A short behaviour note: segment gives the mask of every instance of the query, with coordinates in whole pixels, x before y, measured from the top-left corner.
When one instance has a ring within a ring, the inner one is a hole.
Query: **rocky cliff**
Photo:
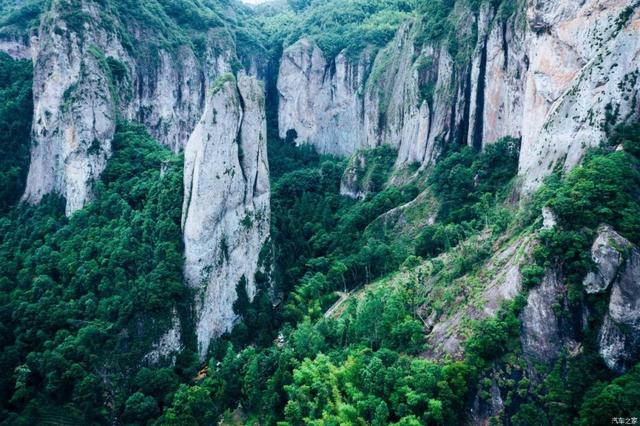
[[[640,250],[608,226],[601,226],[591,249],[592,258],[596,266],[595,271],[589,273],[584,281],[586,291],[591,294],[609,293],[609,303],[599,335],[599,350],[600,354],[609,368],[619,373],[625,372],[632,367],[639,354],[640,332]]]
[[[34,109],[31,160],[24,200],[37,205],[46,194],[55,193],[66,198],[66,214],[71,215],[91,201],[94,182],[99,179],[112,153],[111,145],[118,120],[141,122],[161,144],[185,155],[185,193],[183,219],[185,254],[184,274],[187,285],[197,289],[193,308],[196,318],[196,333],[201,356],[205,355],[211,339],[230,329],[236,319],[232,307],[236,297],[236,287],[242,279],[251,298],[255,292],[254,275],[258,267],[258,257],[269,231],[269,182],[266,146],[265,100],[262,83],[240,71],[236,80],[230,64],[239,62],[232,34],[219,28],[210,28],[200,33],[201,51],[170,21],[163,22],[160,30],[150,17],[141,18],[117,4],[79,0],[70,2],[53,0],[42,13],[39,26],[27,37],[0,37],[0,48],[18,59],[31,55],[34,63]],[[172,358],[181,347],[184,329],[174,309],[172,327],[156,344],[145,360],[151,362]],[[261,61],[257,58],[247,67],[255,74]]]
[[[371,60],[366,51],[354,64],[343,52],[331,61],[327,61],[322,51],[309,38],[303,38],[285,50],[281,61],[277,84],[280,98],[278,120],[281,137],[285,138],[288,130],[295,130],[299,140],[311,143],[321,152],[347,156],[366,144],[365,130],[363,121],[364,107],[362,99],[364,87]]]
[[[34,62],[34,102],[33,141],[30,170],[24,200],[35,204],[45,195],[54,191],[67,199],[67,215],[81,208],[91,199],[92,184],[100,175],[111,153],[111,143],[117,119],[142,122],[156,139],[176,152],[183,149],[203,109],[206,87],[227,69],[236,53],[227,36],[214,29],[207,32],[204,56],[197,57],[193,47],[186,42],[176,45],[159,44],[157,31],[146,27],[145,23],[123,18],[109,6],[84,0],[70,6],[67,2],[54,1],[42,15],[40,26],[28,40],[18,37],[2,39],[0,47],[15,57],[25,57],[30,51]],[[79,21],[71,7],[77,7],[81,17]],[[131,40],[141,40],[134,48]]]
[[[504,136],[522,137],[522,147],[519,167],[525,192],[531,192],[557,166],[568,169],[576,165],[589,147],[597,145],[603,138],[605,129],[636,114],[640,88],[638,57],[639,49],[640,13],[637,0],[601,0],[565,1],[528,0],[509,13],[483,2],[477,14],[458,6],[453,12],[462,36],[472,28],[477,34],[475,47],[469,57],[453,57],[442,43],[420,43],[421,23],[408,23],[399,30],[395,38],[375,55],[367,49],[357,59],[348,59],[344,51],[335,58],[326,58],[310,39],[303,39],[286,49],[282,58],[278,76],[280,133],[283,138],[290,129],[296,130],[300,142],[309,142],[324,152],[349,156],[360,148],[388,144],[398,149],[398,166],[414,163],[429,165],[446,143],[465,143],[478,149]]]
[[[82,35],[73,29],[62,17],[64,13],[62,2],[53,2],[49,15],[42,20],[37,43],[34,49],[34,102],[33,137],[31,161],[26,190],[23,199],[28,202],[38,203],[44,195],[53,192],[63,195],[67,201],[66,210],[69,214],[82,207],[91,196],[91,184],[102,172],[111,153],[111,142],[115,130],[116,104],[110,91],[108,71],[104,66],[100,49],[109,45],[107,34],[98,28],[93,28]],[[86,4],[84,11],[98,20],[98,10]],[[117,55],[122,50],[116,42],[112,47]]]
[[[236,298],[236,286],[244,284],[250,299],[256,293],[254,275],[258,267],[260,251],[268,236],[270,216],[268,167],[266,153],[266,124],[263,89],[255,78],[242,75],[237,80],[230,74],[224,74],[215,84],[207,96],[204,112],[185,148],[183,226],[185,250],[185,279],[196,292],[194,311],[199,354],[204,360],[210,340],[231,329],[236,319],[232,306]]]

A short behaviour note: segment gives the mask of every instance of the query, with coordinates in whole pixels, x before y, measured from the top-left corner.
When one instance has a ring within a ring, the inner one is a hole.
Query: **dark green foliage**
[[[15,61],[0,51],[0,213],[4,211],[17,201],[23,191],[28,170],[31,123],[33,112],[32,89],[32,62],[25,60]]]
[[[179,392],[199,394],[203,399],[193,397],[189,400],[176,397],[173,406],[165,413],[165,422],[178,425],[176,418],[206,424],[207,413],[193,414],[193,404],[197,403],[218,413],[233,408],[240,402],[247,413],[266,424],[274,424],[279,420],[286,420],[290,424],[309,424],[314,421],[335,424],[361,423],[366,424],[389,424],[394,423],[424,425],[438,424],[457,425],[467,421],[463,413],[467,399],[482,370],[518,345],[519,323],[517,316],[524,299],[519,299],[502,309],[496,318],[479,322],[475,327],[467,347],[468,356],[466,362],[446,362],[438,364],[415,356],[422,350],[422,326],[409,302],[408,290],[379,287],[361,300],[351,302],[339,319],[324,319],[314,325],[307,321],[301,323],[291,332],[285,330],[285,339],[282,345],[258,351],[251,347],[236,353],[229,347],[220,351],[218,358],[211,361],[208,377],[190,388],[184,387]]]
[[[558,218],[560,226],[540,232],[540,246],[535,250],[536,274],[530,284],[538,283],[542,267],[547,267],[558,262],[569,285],[569,303],[574,307],[583,300],[582,279],[592,266],[592,262],[589,250],[599,224],[606,223],[636,244],[640,241],[640,223],[637,219],[640,214],[640,162],[628,152],[600,149],[588,154],[581,167],[573,169],[564,180],[560,181],[556,178],[551,178],[539,192],[539,198],[534,198],[533,202],[538,207],[544,204],[549,205]],[[620,129],[619,137],[626,141],[631,141],[635,138],[633,130]]]
[[[409,0],[332,0],[328,1],[316,1],[303,8],[298,7],[299,1],[295,2],[295,10],[300,10],[295,23],[291,25],[286,40],[286,44],[290,45],[304,36],[311,36],[329,59],[333,59],[342,49],[347,49],[347,53],[352,57],[356,56],[361,50],[367,46],[381,47],[391,40],[400,24],[409,17],[414,7],[413,1]]]
[[[610,424],[608,420],[615,417],[632,418],[640,418],[640,363],[626,374],[616,379],[609,383],[599,382],[592,386],[586,394],[580,409],[580,420],[577,424],[585,426],[592,426]]]
[[[640,159],[640,122],[637,122],[626,125],[619,126],[613,130],[608,145],[615,147],[622,145],[625,151],[629,153],[635,157]]]
[[[523,284],[525,288],[529,288],[534,287],[540,284],[544,275],[545,269],[539,265],[534,264],[524,266],[521,271]]]
[[[453,31],[453,25],[449,20],[449,16],[453,9],[456,0],[422,0],[418,2],[418,11],[423,20],[422,25],[423,30],[418,39],[419,43],[428,42],[440,41],[448,37],[450,32]]]
[[[415,43],[420,46],[427,44],[438,44],[446,46],[458,65],[466,66],[478,41],[477,25],[469,25],[466,13],[478,14],[482,3],[490,3],[497,11],[496,25],[512,16],[516,11],[516,3],[520,0],[416,0],[416,9],[419,17],[416,34]]]
[[[313,147],[312,145],[304,144],[298,147],[294,144],[297,137],[295,130],[288,130],[287,137],[284,141],[279,140],[276,135],[271,139],[273,142],[269,143],[268,156],[269,154],[269,167],[270,177],[273,182],[278,180],[285,174],[297,170],[318,165],[320,161],[320,156]]]
[[[328,157],[321,158],[307,147],[294,148],[291,142],[277,140],[270,142],[270,159],[276,179],[272,186],[272,236],[275,246],[276,281],[285,295],[296,290],[285,310],[285,318],[295,322],[311,311],[316,315],[334,300],[333,291],[354,288],[396,268],[407,256],[397,248],[386,245],[375,235],[363,233],[368,225],[379,216],[393,208],[414,198],[418,191],[413,187],[397,188],[393,187],[371,194],[364,202],[355,202],[339,194],[340,181],[344,168],[344,162]],[[393,156],[387,149],[371,152],[372,171],[362,171],[377,182],[374,189],[381,189],[391,165]],[[272,158],[276,155],[290,155],[290,164],[282,158]],[[294,166],[302,167],[294,171],[282,174]]]
[[[489,318],[479,322],[474,325],[472,334],[465,344],[465,348],[466,362],[478,368],[484,367],[486,361],[491,361],[499,357],[508,352],[513,352],[519,347],[520,321],[518,317],[521,311],[527,303],[525,297],[519,296],[513,301],[502,306],[495,318]]]
[[[4,0],[0,2],[0,10],[2,10],[2,15],[0,15],[0,34],[24,36],[28,30],[37,27],[45,0]]]
[[[397,154],[393,148],[385,145],[375,148],[361,151],[355,156],[357,180],[360,186],[364,188],[369,192],[375,193],[380,192],[387,181],[389,174],[393,167]],[[364,160],[365,167],[360,166],[360,159]]]
[[[499,223],[498,214],[493,207],[506,197],[509,184],[517,172],[519,151],[519,141],[512,138],[504,138],[489,145],[479,154],[469,147],[465,146],[447,153],[437,163],[429,179],[429,183],[440,203],[436,225],[426,227],[418,239],[415,253],[424,257],[433,257],[454,246],[472,233],[490,225]]]
[[[565,228],[573,230],[578,230],[584,227],[595,228],[601,223],[607,223],[613,226],[616,230],[635,242],[640,241],[640,224],[637,220],[640,214],[640,163],[628,153],[624,152],[596,153],[588,156],[584,161],[583,166],[575,169],[570,173],[564,183],[550,200],[549,205],[557,215]]]
[[[164,380],[160,376],[139,380],[142,393],[127,394],[125,384],[130,383],[136,372],[129,368],[139,364],[154,340],[170,326],[170,308],[183,302],[181,238],[180,229],[182,171],[180,158],[159,147],[140,126],[119,126],[113,143],[114,153],[96,190],[95,201],[68,219],[63,216],[60,201],[51,197],[37,207],[21,207],[0,220],[1,315],[2,333],[0,363],[6,373],[0,385],[2,409],[17,413],[27,419],[46,414],[48,406],[71,404],[81,412],[87,423],[107,423],[107,396],[113,409],[134,422],[158,415],[161,406],[176,386],[175,379]],[[161,167],[166,169],[161,178]]]
[[[459,150],[448,153],[438,162],[429,180],[441,203],[438,215],[440,221],[444,223],[460,223],[478,218],[479,204],[485,194],[496,195],[516,175],[519,155],[519,141],[511,138],[505,138],[487,146],[484,151],[479,154],[475,153],[470,147],[464,146]]]

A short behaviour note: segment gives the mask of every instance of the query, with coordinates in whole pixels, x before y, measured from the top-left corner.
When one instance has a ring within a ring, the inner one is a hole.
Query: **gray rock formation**
[[[34,99],[33,139],[30,168],[23,200],[32,203],[38,203],[46,193],[54,192],[62,195],[67,199],[66,211],[68,215],[81,207],[91,198],[91,184],[102,172],[111,153],[111,143],[115,129],[116,107],[109,85],[110,81],[103,57],[99,49],[107,45],[107,36],[92,24],[86,24],[86,31],[81,35],[69,28],[62,16],[61,2],[53,2],[48,19],[43,19],[39,33],[39,42],[35,48],[33,89]],[[83,4],[83,11],[99,21],[99,14],[94,8]]]
[[[182,343],[182,327],[175,306],[171,312],[171,327],[154,343],[150,352],[145,355],[144,360],[150,364],[157,364],[168,361],[168,364],[174,365],[178,354],[184,347]]]
[[[0,36],[0,51],[4,52],[14,59],[32,59],[33,55],[29,38],[28,36]]]
[[[255,293],[254,275],[258,268],[259,254],[268,236],[270,216],[268,168],[266,152],[266,123],[263,92],[260,84],[255,78],[242,75],[236,80],[230,73],[220,77],[208,94],[203,114],[185,148],[183,224],[185,255],[184,273],[186,281],[196,292],[194,311],[199,355],[204,359],[212,339],[231,329],[236,319],[232,306],[237,297],[235,288],[243,279],[250,299]]]
[[[600,352],[606,364],[613,370],[617,372],[625,372],[637,362],[640,352],[640,252],[636,246],[630,252],[618,279],[613,284],[610,298],[608,314],[605,318],[600,334]]]
[[[555,214],[551,208],[547,206],[545,206],[542,210],[543,223],[542,228],[546,230],[554,229],[557,225],[557,218]]]
[[[368,182],[363,182],[362,176],[366,171],[367,165],[366,156],[363,152],[359,152],[354,154],[344,172],[340,185],[340,194],[354,199],[358,199],[362,200],[366,198],[367,194],[369,193]]]
[[[280,98],[279,109],[279,128],[281,138],[285,138],[288,130],[296,130],[299,141],[313,144],[320,152],[346,156],[351,154],[364,145],[365,139],[363,123],[361,118],[363,113],[362,96],[365,78],[371,65],[368,52],[363,53],[359,60],[354,63],[348,60],[344,52],[340,53],[332,62],[328,63],[322,52],[311,40],[303,38],[285,50],[281,62],[277,84]]]
[[[608,310],[599,334],[599,351],[608,367],[619,373],[625,372],[635,363],[640,355],[640,250],[608,226],[604,225],[598,229],[598,234],[592,247],[592,257],[596,265],[596,271],[588,274],[584,281],[585,290],[590,293],[603,293],[611,286]]]
[[[31,161],[24,201],[37,204],[47,193],[58,193],[66,198],[66,214],[70,215],[91,200],[93,184],[100,176],[109,159],[117,118],[144,123],[158,141],[176,151],[185,150],[185,193],[183,221],[185,252],[185,278],[188,285],[198,289],[195,304],[197,338],[201,355],[206,354],[210,339],[230,329],[236,319],[231,306],[236,298],[236,286],[244,276],[250,298],[255,292],[254,275],[258,267],[258,257],[269,231],[269,187],[266,148],[266,126],[263,89],[257,79],[241,74],[237,81],[229,72],[236,53],[229,34],[211,30],[207,35],[205,53],[197,57],[190,45],[158,47],[147,39],[153,35],[143,24],[127,26],[102,3],[83,0],[78,3],[86,20],[69,24],[66,2],[51,1],[36,34],[28,44],[23,40],[1,40],[0,47],[18,57],[24,56],[27,48],[33,50],[34,72],[34,113]],[[171,358],[180,350],[182,329],[179,319],[175,314],[171,328],[156,343],[145,359],[152,363]],[[140,46],[125,48],[122,33],[140,40]],[[153,49],[153,59],[144,54],[145,49]]]
[[[530,290],[527,299],[527,303],[521,315],[522,327],[521,340],[524,354],[528,359],[547,364],[551,363],[557,359],[564,345],[564,338],[559,320],[552,307],[562,301],[565,289],[563,280],[554,268],[549,268],[546,273],[540,285]]]
[[[631,247],[629,241],[625,239],[615,232],[611,227],[605,225],[598,228],[598,234],[591,248],[592,258],[596,266],[596,270],[588,273],[583,282],[586,292],[590,294],[598,293],[606,291],[615,278],[627,252]]]
[[[640,95],[640,80],[634,77],[640,73],[637,56],[640,52],[640,14],[636,0],[600,0],[548,2],[539,0],[530,2],[527,12],[529,26],[527,59],[530,63],[525,78],[522,129],[522,145],[519,169],[525,192],[535,189],[557,164],[568,170],[581,160],[587,148],[598,145],[604,137],[606,126],[614,124],[637,112],[634,108]],[[535,31],[534,22],[544,23],[545,31]],[[636,9],[631,15],[624,15],[627,7]]]
[[[43,17],[40,27],[28,44],[22,39],[0,40],[0,48],[18,57],[26,56],[27,47],[31,49],[34,63],[34,101],[33,142],[29,175],[23,201],[37,204],[45,195],[54,191],[67,199],[66,213],[70,214],[84,206],[91,198],[92,184],[100,175],[111,153],[111,144],[117,118],[144,123],[156,140],[177,152],[182,150],[202,113],[206,89],[216,77],[230,70],[231,59],[235,54],[225,35],[212,31],[207,35],[206,53],[198,58],[191,47],[184,45],[169,49],[154,47],[156,61],[125,47],[117,27],[142,41],[138,49],[147,49],[148,30],[135,27],[128,28],[96,2],[80,1],[82,14],[88,17],[81,28],[67,25],[64,2],[53,1]]]
[[[452,59],[446,49],[436,44],[427,44],[417,48],[415,41],[420,29],[417,24],[404,24],[389,45],[378,52],[369,68],[372,53],[367,51],[350,64],[343,51],[335,60],[328,58],[307,38],[285,49],[277,81],[280,94],[279,124],[282,137],[290,129],[296,129],[301,141],[311,143],[321,151],[341,155],[351,155],[361,148],[390,144],[398,149],[397,167],[415,163],[427,166],[437,155],[443,143],[462,142],[479,148],[504,136],[522,137],[522,146],[519,167],[524,193],[535,190],[556,165],[568,170],[578,163],[588,148],[596,145],[603,139],[605,128],[639,113],[633,107],[640,102],[640,65],[636,58],[640,51],[640,13],[637,0],[607,0],[563,1],[531,0],[512,17],[505,19],[488,3],[484,3],[477,15],[459,16],[461,22],[476,22],[478,35],[477,44],[470,60],[464,64]]]
[[[458,301],[462,309],[457,309],[458,303],[448,309],[439,316],[429,319],[429,332],[427,336],[427,344],[429,349],[425,354],[431,358],[442,359],[449,356],[456,358],[462,358],[463,344],[468,336],[468,319],[479,320],[495,316],[502,304],[512,300],[522,292],[522,279],[521,268],[530,261],[533,244],[532,235],[526,234],[505,245],[482,266],[482,273],[478,278],[484,285],[482,290],[476,293],[470,292],[472,300]],[[463,286],[466,279],[462,278],[451,284]]]

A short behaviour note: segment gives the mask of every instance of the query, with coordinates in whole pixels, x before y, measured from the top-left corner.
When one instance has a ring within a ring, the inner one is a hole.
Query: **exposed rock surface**
[[[637,59],[640,52],[640,13],[637,0],[589,0],[581,2],[565,1],[557,2],[531,1],[527,10],[528,22],[544,22],[545,31],[531,33],[528,37],[529,51],[527,56],[530,64],[526,76],[522,129],[522,147],[519,167],[525,192],[535,189],[557,164],[568,170],[581,160],[587,148],[595,146],[604,138],[606,127],[625,119],[631,114],[638,115],[637,106],[640,89],[639,71],[640,63]],[[633,13],[627,15],[627,7],[636,9]]]
[[[350,197],[350,198],[363,200],[367,194],[367,189],[362,187],[360,180],[358,176],[358,171],[366,167],[366,157],[356,154],[351,158],[350,163],[345,170],[340,185],[340,194]]]
[[[37,204],[46,194],[56,193],[66,197],[66,212],[69,216],[91,200],[93,184],[99,178],[109,159],[117,119],[142,122],[159,142],[176,151],[185,150],[185,193],[183,223],[185,250],[185,278],[188,285],[198,289],[194,306],[199,354],[205,355],[211,339],[230,329],[236,319],[231,306],[236,298],[236,287],[243,276],[250,298],[255,292],[254,275],[258,267],[259,254],[268,236],[270,211],[264,97],[262,86],[255,78],[240,73],[237,81],[230,72],[237,55],[229,34],[212,30],[205,34],[205,51],[197,55],[190,44],[171,46],[154,44],[154,30],[138,25],[125,25],[107,4],[86,0],[76,3],[85,19],[71,22],[67,2],[50,2],[32,39],[1,39],[0,48],[16,57],[24,57],[31,48],[34,64],[34,113],[31,161],[24,201]],[[172,327],[157,341],[144,360],[153,363],[170,359],[181,349],[183,327],[174,313]],[[124,42],[124,34],[140,41],[134,48]],[[257,62],[250,67],[256,72],[261,65]]]
[[[91,199],[92,184],[100,175],[111,153],[111,145],[117,118],[144,123],[152,135],[161,143],[177,152],[183,149],[203,109],[206,90],[218,76],[231,70],[230,64],[235,53],[226,36],[212,31],[207,34],[206,51],[198,58],[191,47],[186,45],[169,48],[147,46],[154,34],[137,27],[128,28],[97,3],[84,0],[79,2],[82,13],[89,18],[78,29],[77,24],[69,25],[65,2],[54,1],[43,16],[40,27],[28,44],[22,39],[0,40],[0,48],[18,57],[26,56],[27,47],[31,49],[34,63],[34,103],[33,142],[29,175],[23,201],[38,203],[44,195],[53,192],[63,196],[67,199],[66,213],[70,214],[82,207]],[[135,52],[123,42],[118,27],[141,41]],[[154,49],[153,60],[139,51]],[[106,15],[111,21],[105,23]]]
[[[260,251],[268,236],[270,215],[268,166],[266,152],[266,120],[262,87],[255,78],[241,75],[237,81],[230,75],[223,75],[215,84],[207,96],[204,112],[185,148],[183,224],[185,251],[185,280],[196,292],[194,311],[199,354],[204,360],[211,339],[231,329],[236,319],[232,306],[237,297],[236,288],[241,281],[245,282],[248,295],[251,299],[256,291],[254,275],[258,268]]]
[[[546,363],[550,363],[557,359],[564,344],[564,338],[559,320],[553,308],[562,300],[565,290],[564,282],[556,269],[550,268],[546,272],[540,285],[530,290],[528,296],[526,305],[521,315],[522,325],[522,333],[521,338],[524,354],[528,359]]]
[[[66,210],[68,215],[81,207],[91,198],[91,184],[102,172],[111,153],[111,143],[115,129],[116,106],[109,87],[109,76],[97,48],[108,45],[105,34],[94,28],[88,28],[83,35],[69,29],[66,22],[61,17],[61,2],[52,2],[49,19],[43,19],[40,30],[39,43],[35,50],[33,91],[34,97],[33,141],[30,166],[24,200],[31,203],[38,203],[44,195],[53,192],[63,195],[67,199]],[[82,10],[97,19],[99,14],[93,7],[86,6]]]
[[[588,273],[583,282],[586,292],[591,294],[605,291],[614,280],[624,259],[623,257],[632,245],[608,226],[603,226],[598,229],[598,234],[592,246],[591,252],[593,261],[596,265],[596,270]]]
[[[151,364],[157,364],[163,361],[169,361],[167,364],[174,365],[178,354],[184,347],[181,340],[182,338],[182,326],[175,307],[171,310],[171,326],[154,344],[152,349],[144,358],[145,361]]]
[[[431,328],[427,336],[427,342],[429,349],[426,355],[430,357],[441,358],[452,356],[457,358],[462,356],[462,345],[467,335],[468,319],[478,320],[495,316],[502,304],[507,301],[513,300],[522,290],[522,284],[521,267],[530,259],[533,240],[529,234],[523,236],[506,245],[486,262],[478,279],[484,283],[482,290],[473,296],[468,296],[465,290],[465,296],[474,298],[470,300],[461,300],[452,307],[453,315],[446,311],[438,318],[431,318]],[[464,285],[464,277],[451,285]],[[463,306],[462,310],[457,308]]]
[[[585,291],[591,294],[602,294],[609,299],[607,312],[599,325],[599,352],[607,366],[614,371],[621,373],[626,371],[637,362],[640,352],[640,250],[607,225],[601,225],[591,249],[591,254],[595,264],[595,270],[588,273],[583,282]],[[570,317],[577,313],[568,311],[566,283],[560,275],[558,267],[549,267],[546,272],[541,284],[531,289],[528,295],[527,303],[521,315],[522,325],[521,339],[524,353],[529,361],[552,364],[565,349],[571,354],[578,348],[579,333],[578,328],[586,329],[588,317],[596,313],[585,304],[578,313],[580,325],[574,323]],[[573,315],[561,315],[563,311]]]
[[[436,44],[417,45],[418,25],[409,23],[403,26],[388,46],[380,50],[370,66],[372,51],[366,51],[358,59],[349,61],[343,51],[336,59],[327,58],[311,40],[304,39],[285,49],[277,81],[280,94],[279,124],[282,138],[290,128],[296,130],[300,141],[314,144],[320,151],[341,155],[351,155],[361,148],[387,144],[398,148],[398,167],[416,163],[426,166],[438,155],[443,143],[466,143],[479,149],[504,136],[522,137],[522,146],[519,167],[524,193],[532,192],[557,165],[567,170],[576,165],[589,147],[597,145],[603,139],[605,128],[638,114],[634,106],[640,102],[640,13],[637,0],[607,0],[561,1],[531,0],[511,17],[505,18],[487,2],[483,4],[477,15],[460,16],[460,21],[475,23],[478,36],[474,53],[467,62],[454,61],[446,49]]]
[[[608,311],[600,330],[599,341],[599,351],[608,367],[619,373],[626,371],[637,361],[640,351],[640,250],[614,231],[611,227],[604,225],[599,228],[597,237],[592,248],[592,257],[596,265],[596,271],[588,274],[584,282],[586,291],[590,293],[603,293],[611,286]]]
[[[32,59],[33,55],[31,49],[30,41],[27,36],[0,36],[0,52],[4,52],[14,59]]]
[[[545,206],[542,210],[543,224],[542,228],[547,230],[555,228],[557,224],[557,218],[555,214],[551,208],[547,206]]]
[[[370,67],[370,60],[366,51],[353,65],[347,58],[343,51],[329,64],[322,52],[311,40],[303,38],[285,50],[282,57],[277,85],[280,96],[279,111],[279,121],[280,137],[285,138],[288,130],[296,130],[299,141],[313,144],[320,152],[346,156],[351,154],[365,143],[364,129],[362,120],[363,108],[361,97],[364,89],[364,81]]]
[[[352,156],[343,174],[340,185],[340,194],[355,199],[364,200],[372,188],[371,187],[372,182],[364,176],[367,172],[367,167],[369,166],[366,153],[361,150]]]

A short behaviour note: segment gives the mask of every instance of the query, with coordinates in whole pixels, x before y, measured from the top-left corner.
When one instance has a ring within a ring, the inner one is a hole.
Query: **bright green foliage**
[[[583,227],[594,228],[601,223],[607,223],[636,243],[640,240],[640,223],[637,219],[640,215],[640,164],[636,158],[625,152],[611,152],[609,153],[595,153],[587,157],[582,165],[571,172],[564,183],[558,189],[548,204],[567,228],[577,230]]]
[[[497,314],[495,318],[489,318],[474,325],[472,336],[466,341],[465,351],[467,362],[477,367],[482,367],[484,361],[490,361],[502,356],[504,353],[516,351],[519,346],[520,322],[518,316],[526,304],[526,300],[522,297],[517,297],[514,301],[504,305]]]
[[[129,396],[124,385],[131,382],[136,371],[129,368],[139,364],[151,345],[170,325],[170,308],[182,304],[184,293],[181,270],[182,258],[180,226],[182,175],[181,159],[157,145],[141,126],[119,126],[113,143],[114,153],[96,189],[95,201],[68,219],[63,216],[60,200],[50,197],[37,207],[21,207],[0,220],[0,331],[2,350],[0,364],[5,372],[0,383],[1,413],[12,412],[9,423],[27,419],[32,425],[36,417],[46,415],[48,406],[70,404],[79,410],[87,423],[107,423],[106,398],[131,421],[156,416],[167,394],[176,386],[175,379],[163,380],[165,373],[139,381],[142,391]]]
[[[262,424],[274,424],[281,419],[292,425],[321,424],[356,424],[360,423],[384,425],[397,422],[407,424],[462,424],[464,419],[458,413],[463,410],[465,398],[477,369],[471,364],[456,362],[440,365],[414,356],[422,349],[422,327],[406,298],[405,290],[393,290],[382,287],[359,302],[351,304],[340,318],[323,320],[315,324],[304,322],[288,335],[284,345],[258,351],[250,347],[236,354],[229,346],[218,362],[211,360],[209,376],[197,384],[195,391],[209,396],[199,403],[217,412],[234,408],[240,401],[246,412],[260,419]],[[193,404],[177,397],[163,418],[167,424],[177,424],[174,419],[180,414],[184,418],[206,425],[205,417],[184,412]]]
[[[562,178],[556,174],[534,198],[535,212],[522,219],[528,225],[543,205],[549,205],[559,217],[559,228],[541,233],[535,264],[521,269],[526,289],[539,285],[547,266],[559,265],[568,285],[567,302],[558,301],[557,310],[567,322],[589,311],[588,323],[580,329],[581,353],[562,356],[556,365],[532,378],[522,364],[519,314],[526,300],[521,297],[501,308],[495,317],[463,325],[468,332],[463,361],[425,359],[425,306],[437,315],[465,298],[456,286],[464,279],[480,281],[472,272],[491,254],[512,219],[504,206],[517,170],[518,141],[506,138],[478,153],[466,147],[445,152],[426,183],[440,204],[436,225],[424,228],[415,254],[430,258],[448,251],[442,258],[424,262],[373,223],[395,208],[417,198],[416,186],[393,187],[386,184],[395,156],[387,147],[365,152],[367,166],[357,173],[371,192],[365,200],[355,201],[338,195],[346,161],[320,155],[308,146],[294,147],[295,133],[280,142],[275,136],[275,62],[271,62],[267,80],[272,203],[273,278],[268,267],[256,275],[257,296],[250,302],[244,277],[237,284],[238,299],[232,308],[241,318],[233,332],[213,344],[205,375],[189,348],[178,357],[176,368],[148,367],[143,360],[152,343],[169,327],[172,306],[179,308],[187,347],[192,343],[186,289],[182,283],[180,217],[182,178],[180,158],[157,146],[140,125],[120,125],[113,143],[114,154],[95,189],[95,201],[69,219],[62,216],[62,201],[50,196],[40,207],[18,207],[0,219],[0,370],[0,422],[7,425],[80,424],[210,425],[235,415],[266,425],[370,424],[375,425],[466,425],[470,401],[490,399],[487,390],[496,384],[504,394],[504,420],[515,425],[597,424],[617,416],[638,416],[639,369],[615,379],[603,366],[594,342],[605,307],[600,297],[586,298],[579,283],[591,264],[588,252],[596,226],[605,221],[636,243],[640,242],[638,157],[640,142],[638,125],[617,129],[609,144],[624,146],[624,153],[605,148],[589,155],[582,166]],[[155,65],[157,47],[172,51],[187,44],[202,52],[212,29],[221,43],[236,44],[239,59],[250,57],[266,61],[278,57],[283,45],[310,35],[330,60],[345,48],[351,60],[368,45],[375,49],[387,44],[403,21],[409,21],[417,48],[430,43],[445,44],[457,61],[468,58],[478,36],[467,12],[477,13],[484,0],[288,0],[292,12],[270,4],[259,17],[231,1],[193,0],[99,1],[100,24],[115,32],[144,65]],[[23,186],[31,111],[30,64],[0,58],[0,143],[1,211],[15,202]],[[0,8],[11,6],[12,13],[0,23],[3,32],[32,27],[40,14],[38,2],[0,2]],[[85,26],[95,24],[75,0],[64,0],[62,14],[70,30],[81,36]],[[448,292],[424,295],[423,281],[402,281],[407,268],[430,267],[427,278],[451,284]],[[101,54],[116,83],[128,78],[126,65]],[[500,20],[512,14],[517,0],[491,0]],[[359,292],[358,288],[401,268],[397,284],[387,286],[385,279]],[[337,300],[336,291],[354,293],[329,316],[327,309]],[[148,36],[140,47],[128,31],[135,28]],[[421,98],[432,102],[435,87],[421,86]],[[481,230],[492,230],[490,239],[480,240]],[[266,267],[271,254],[266,246],[262,258]]]
[[[605,222],[636,244],[640,241],[640,223],[637,219],[640,215],[640,164],[637,158],[625,151],[615,151],[611,149],[600,149],[589,154],[583,161],[583,165],[572,170],[564,180],[550,178],[540,192],[547,199],[533,199],[537,207],[543,204],[549,205],[558,217],[560,226],[540,233],[540,245],[535,252],[537,275],[532,277],[532,284],[539,282],[542,267],[548,266],[560,259],[563,273],[569,286],[569,303],[575,308],[584,298],[581,281],[593,265],[589,251],[597,226]],[[618,134],[633,134],[628,128],[620,128]]]
[[[0,51],[0,212],[4,211],[16,201],[23,191],[28,167],[31,123],[33,112],[32,89],[32,62],[25,60],[15,61]]]
[[[611,375],[598,353],[598,331],[608,304],[608,294],[586,296],[581,282],[593,263],[590,250],[598,226],[605,222],[636,244],[640,241],[640,226],[638,220],[640,209],[640,166],[635,148],[640,136],[637,124],[616,128],[605,146],[589,153],[580,166],[575,168],[562,179],[557,175],[551,176],[532,200],[533,208],[538,211],[544,205],[548,205],[558,217],[558,225],[552,229],[542,230],[539,235],[540,244],[534,252],[535,264],[523,269],[523,282],[530,287],[539,286],[546,267],[558,267],[567,285],[566,299],[557,301],[556,314],[564,319],[579,318],[582,312],[589,312],[588,322],[580,328],[581,340],[584,346],[579,355],[560,359],[539,388],[517,411],[513,418],[514,424],[526,424],[536,417],[539,424],[562,425],[571,423],[589,425],[610,424],[613,417],[631,417],[638,415],[637,406],[640,399],[633,389],[638,380],[638,367],[610,383]],[[613,149],[620,144],[626,148],[623,152]]]

